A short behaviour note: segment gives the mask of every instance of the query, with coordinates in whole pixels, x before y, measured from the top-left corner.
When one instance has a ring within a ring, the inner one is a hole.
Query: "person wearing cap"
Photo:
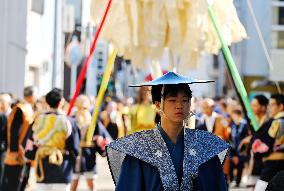
[[[26,140],[26,135],[30,126],[33,121],[33,106],[36,100],[35,95],[35,87],[29,86],[24,88],[24,100],[15,104],[13,107],[8,119],[7,134],[7,147],[5,159],[4,163],[5,163],[4,171],[3,180],[2,186],[4,191],[7,190],[24,190],[26,186],[28,180],[28,176],[30,167],[30,163],[26,163],[24,156],[24,147]],[[22,174],[25,174],[23,179]]]
[[[187,119],[193,114],[189,110],[192,93],[188,84],[212,82],[211,81],[197,80],[187,77],[182,76],[173,72],[170,72],[157,79],[137,86],[152,86],[151,92],[152,96],[152,100],[161,116],[161,119],[154,129],[138,132],[115,141],[109,144],[107,148],[107,154],[110,170],[117,190],[134,190],[138,191],[151,190],[184,190],[188,191],[193,190],[201,190],[220,191],[227,190],[225,179],[222,169],[222,163],[228,149],[229,145],[219,138],[208,132],[193,129],[185,128]]]

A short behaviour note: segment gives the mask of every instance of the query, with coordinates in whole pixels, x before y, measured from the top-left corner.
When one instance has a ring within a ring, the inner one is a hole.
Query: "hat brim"
[[[167,85],[187,84],[205,83],[209,83],[214,82],[213,80],[199,80],[192,78],[183,76],[179,74],[172,72],[168,72],[168,73],[154,80],[147,82],[141,83],[143,84],[130,85],[127,87],[135,87],[150,86]]]

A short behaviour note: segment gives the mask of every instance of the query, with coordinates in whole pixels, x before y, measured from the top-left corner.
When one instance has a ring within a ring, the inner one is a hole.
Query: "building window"
[[[272,1],[272,39],[271,43],[272,48],[277,49],[284,49],[284,0],[276,0]]]

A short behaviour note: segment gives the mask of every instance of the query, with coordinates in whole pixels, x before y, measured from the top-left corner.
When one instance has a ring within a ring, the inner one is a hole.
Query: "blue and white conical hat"
[[[167,85],[184,84],[189,84],[202,83],[206,83],[215,82],[212,80],[200,80],[189,77],[183,76],[174,72],[169,72],[160,77],[151,81],[142,83],[142,84],[133,85],[129,85],[129,87],[133,87],[150,86]]]

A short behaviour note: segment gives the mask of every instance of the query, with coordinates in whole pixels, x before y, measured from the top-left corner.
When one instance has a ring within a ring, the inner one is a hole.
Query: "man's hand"
[[[99,146],[104,152],[106,145],[107,145],[111,142],[108,138],[104,138],[101,136],[97,136],[95,140],[96,140],[96,142],[97,146]]]

